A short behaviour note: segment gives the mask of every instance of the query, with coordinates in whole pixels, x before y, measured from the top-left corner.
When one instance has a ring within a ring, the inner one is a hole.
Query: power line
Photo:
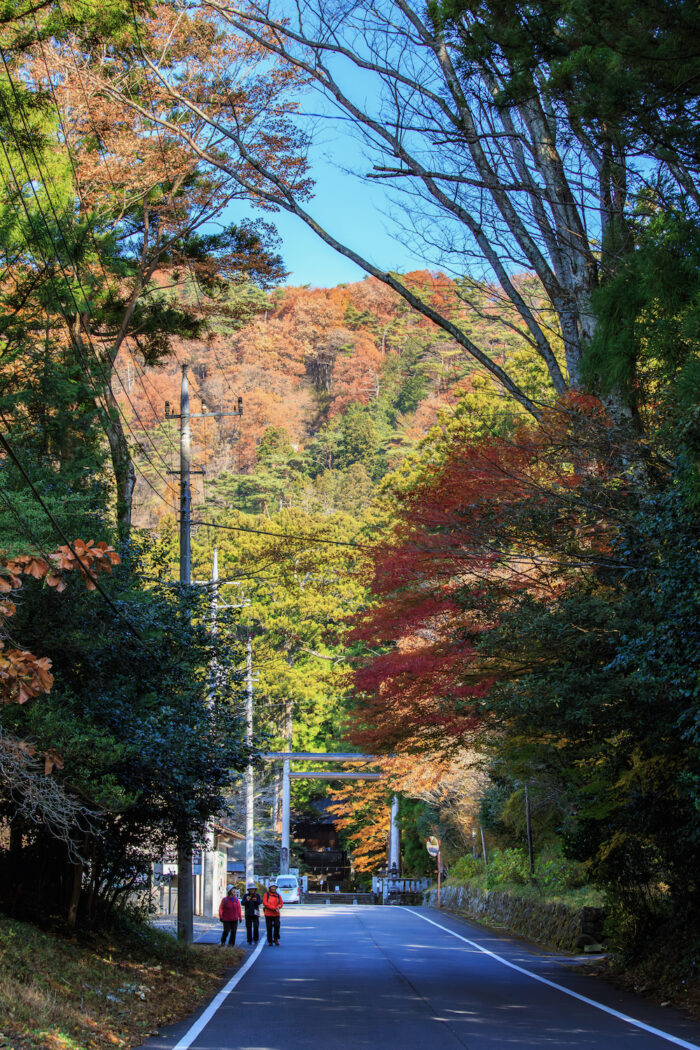
[[[65,141],[66,151],[73,173],[78,194],[80,193],[80,181],[70,145],[70,141],[56,95],[43,43],[40,39],[40,47],[50,92]],[[115,374],[138,421],[144,433],[153,446],[154,450],[167,470],[168,464],[153,440],[148,430],[143,423],[117,368],[115,360],[110,371]],[[95,248],[97,260],[106,280],[110,279],[104,264],[99,246],[96,241],[92,227],[88,224],[89,235]],[[60,234],[67,250],[68,246],[44,180],[44,185],[47,190],[47,197]],[[141,452],[161,478],[167,486],[167,482],[159,472],[139,442],[138,442]],[[117,406],[121,416],[132,436],[135,437],[127,419],[117,402]],[[96,356],[105,383],[109,386],[109,376],[105,374],[97,353]],[[108,173],[112,188],[116,193],[116,185],[107,164]],[[32,152],[40,174],[41,170],[39,161],[32,146]],[[76,275],[79,286],[84,295],[84,290],[80,281],[79,273],[76,266]],[[87,98],[82,81],[79,75],[79,80],[83,93],[84,98],[87,104]],[[20,105],[18,101],[18,109],[26,130],[26,125]],[[16,101],[17,96],[8,70],[8,76]],[[92,123],[91,128],[95,134],[99,144],[100,136]],[[85,109],[89,117],[89,105]],[[109,361],[111,357],[107,352],[106,356]],[[104,157],[104,153],[100,148],[100,154]],[[86,297],[89,312],[90,308],[89,302]],[[154,412],[157,416],[155,408],[151,403]],[[79,74],[77,63],[74,63]],[[144,480],[148,480],[144,475]]]
[[[39,504],[60,538],[66,544],[87,577],[93,584],[117,616],[142,643],[146,644],[140,632],[119,609],[108,594],[102,587],[98,579],[77,552],[73,544],[44,501],[5,435],[0,432],[0,443],[12,460],[28,486],[35,500]],[[6,419],[0,414],[6,426]]]
[[[36,537],[30,524],[27,520],[15,506],[7,493],[0,488],[0,498],[5,504],[20,528],[22,535],[30,539],[37,549],[48,562],[49,556],[45,550],[42,542]]]
[[[77,193],[80,193],[80,182],[77,169],[71,151],[69,137],[67,133],[56,94],[43,42],[40,38],[40,46],[49,88],[63,133],[66,146],[66,150],[75,177]],[[91,129],[95,135],[98,146],[98,150],[106,165],[112,189],[116,192],[116,185],[110,169],[106,151],[102,149],[101,143],[102,139],[91,119],[90,108],[82,77],[74,52],[71,50],[73,62],[86,106],[85,110]],[[158,418],[158,412],[145,388],[144,378],[145,374],[139,369],[138,362],[134,361],[134,366],[141,381],[142,388],[155,417]],[[96,252],[98,262],[106,278],[108,277],[92,228],[88,227]],[[147,429],[138,415],[134,406],[129,398],[130,403],[143,430],[148,434]],[[156,133],[165,165],[165,156],[160,143],[160,128],[157,128]],[[128,398],[128,394],[115,366],[115,372]],[[172,447],[173,443],[167,430],[165,435]],[[169,466],[161,454],[161,459],[167,470]],[[34,15],[35,28],[38,32],[38,24]],[[129,425],[122,412],[122,417],[130,429]],[[61,4],[59,0],[59,9],[63,12]]]
[[[73,61],[86,106],[86,112],[88,119],[97,138],[99,151],[105,163],[113,188],[115,188],[114,180],[109,170],[109,163],[106,153],[100,146],[103,137],[97,132],[94,126],[91,122],[90,111],[90,107],[84,85],[82,76],[74,55]],[[76,183],[79,183],[76,168],[70,151],[68,135],[65,130],[60,113],[60,108],[56,99],[52,80],[45,54],[42,41],[41,45],[44,64],[47,74],[47,78],[52,96],[64,131],[64,135],[68,149],[68,152],[76,179]],[[161,130],[156,122],[156,138],[161,155],[164,172],[169,173],[169,167],[167,157],[163,145],[161,137]],[[145,388],[145,374],[142,370],[139,375],[138,364],[135,362],[138,377],[147,400],[154,412],[155,417],[158,418],[158,413],[148,393]],[[200,310],[203,310],[198,283],[190,264],[188,262],[187,267],[192,275],[192,279]],[[142,428],[148,433],[147,429],[141,420],[135,407],[132,402],[121,378],[117,370],[117,377],[137,417]],[[153,109],[153,102],[149,80],[146,78],[146,85],[151,105]],[[149,434],[149,439],[153,445],[167,469],[170,468],[163,458]],[[132,10],[135,29],[140,41],[138,24],[132,4]],[[166,431],[166,438],[172,450],[174,445],[168,432]],[[98,248],[98,260],[106,276],[106,272],[100,256]],[[230,385],[227,378],[224,373],[224,378],[227,386],[230,390]],[[147,477],[142,473],[144,480],[148,481]],[[218,363],[218,357],[215,352],[215,357]],[[142,448],[141,451],[145,453]]]
[[[0,142],[1,147],[14,182],[16,190],[31,229],[35,237],[37,245],[37,249],[48,274],[49,280],[56,290],[55,278],[52,272],[52,269],[47,258],[39,246],[40,242],[38,236],[37,231],[23,195],[17,175],[11,161],[4,143]],[[60,293],[57,293],[58,309],[64,319],[71,343],[75,350],[77,355],[84,367],[86,376],[98,401],[101,401],[102,396],[92,380],[89,364],[85,361],[79,344],[73,332],[69,319],[66,314],[61,301]],[[35,199],[40,216],[46,230],[53,244],[49,226],[40,204],[35,188],[33,184],[33,180],[25,161],[6,105],[0,93],[0,98],[8,121],[8,125],[17,146],[19,155],[28,178],[30,182],[32,193]],[[58,252],[56,252],[56,258],[62,274],[66,281],[68,287],[76,309],[78,309],[75,297],[60,259]],[[99,364],[99,356],[96,352],[91,340],[89,339],[96,359]],[[106,414],[109,415],[109,410],[103,402],[102,407]],[[133,433],[127,422],[127,427],[134,437]],[[0,53],[4,62],[4,55],[0,49]],[[47,192],[47,199],[51,200]],[[64,244],[68,247],[64,239]],[[148,460],[148,455],[144,453]]]
[[[380,546],[357,543],[353,541],[342,541],[299,534],[280,533],[243,526],[238,526],[202,521],[191,521],[192,526],[204,526],[227,531],[237,531],[293,540],[304,541],[314,544],[321,544],[350,547],[365,550],[374,550],[385,549]]]
[[[9,69],[4,51],[0,50],[0,54],[24,129],[27,135],[32,155],[46,193],[46,197],[57,227],[62,242],[70,259],[71,252],[53,203],[42,168],[32,142],[31,132],[24,117],[23,110]],[[37,194],[12,122],[11,116],[3,99],[2,103],[8,123],[9,129],[14,139],[17,151],[30,183],[41,219],[52,243],[51,231]],[[60,304],[59,309],[64,317],[74,349],[83,363],[88,380],[98,400],[102,401],[102,395],[93,383],[89,365],[84,359],[78,342],[73,333],[69,322]],[[168,470],[168,465],[143,424],[116,369],[117,377],[146,436]],[[19,195],[30,225],[36,236],[36,231],[22,194],[17,177],[4,145],[3,149]],[[103,368],[101,358],[94,345],[92,338],[88,332],[88,340],[106,386],[110,385],[109,379]],[[140,451],[166,486],[169,485],[139,441],[136,441]],[[75,276],[90,313],[89,299],[82,284],[77,265],[74,264]],[[170,507],[168,502],[142,472],[142,477],[158,496]],[[131,435],[136,438],[124,414],[115,399],[118,410]],[[69,281],[66,282],[77,313],[79,313],[78,306]],[[68,156],[75,175],[75,169],[64,128]],[[106,271],[97,245],[93,236],[99,262],[106,276]],[[49,280],[53,281],[47,258],[40,253],[49,273]],[[56,258],[65,279],[66,273],[57,251]],[[49,78],[59,120],[63,123],[53,92],[53,87]],[[109,417],[109,408],[103,403],[103,409]]]

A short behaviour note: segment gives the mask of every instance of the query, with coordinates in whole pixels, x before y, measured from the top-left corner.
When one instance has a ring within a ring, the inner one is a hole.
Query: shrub
[[[586,866],[581,863],[569,860],[558,853],[542,853],[535,860],[535,879],[539,887],[544,891],[554,892],[581,887],[587,883],[588,877]]]
[[[490,890],[500,885],[509,884],[525,885],[530,881],[528,858],[524,850],[516,848],[501,851],[496,849],[489,858],[486,879],[486,888]]]
[[[455,881],[467,881],[476,877],[482,874],[484,870],[483,860],[472,856],[471,853],[461,857],[454,863],[450,865],[449,872],[449,879]]]

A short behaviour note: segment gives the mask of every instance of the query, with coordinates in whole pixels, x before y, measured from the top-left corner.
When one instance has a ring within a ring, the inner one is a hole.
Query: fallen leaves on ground
[[[128,932],[67,938],[59,932],[44,932],[28,924],[0,918],[0,1002],[4,1004],[0,1016],[0,1050],[111,1050],[138,1046],[164,1026],[182,1019],[218,991],[226,972],[239,964],[244,952],[209,944],[183,948],[168,934],[145,925],[130,928]]]

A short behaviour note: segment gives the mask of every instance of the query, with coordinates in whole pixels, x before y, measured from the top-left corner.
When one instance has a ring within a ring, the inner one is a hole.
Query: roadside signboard
[[[441,908],[441,875],[442,871],[441,854],[441,844],[440,839],[436,836],[430,836],[426,841],[426,848],[430,856],[437,858],[437,888],[438,896],[437,907]]]

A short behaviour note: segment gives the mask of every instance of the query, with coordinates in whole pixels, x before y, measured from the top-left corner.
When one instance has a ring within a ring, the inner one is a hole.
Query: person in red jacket
[[[228,942],[229,946],[233,946],[235,942],[237,927],[242,918],[242,914],[240,902],[236,891],[233,886],[228,886],[227,895],[221,900],[219,908],[219,917],[223,925],[223,930],[220,945],[225,947],[228,936]]]
[[[276,883],[272,882],[262,900],[265,917],[267,934],[267,944],[279,946],[280,928],[280,912],[283,906],[283,902],[277,891]]]

